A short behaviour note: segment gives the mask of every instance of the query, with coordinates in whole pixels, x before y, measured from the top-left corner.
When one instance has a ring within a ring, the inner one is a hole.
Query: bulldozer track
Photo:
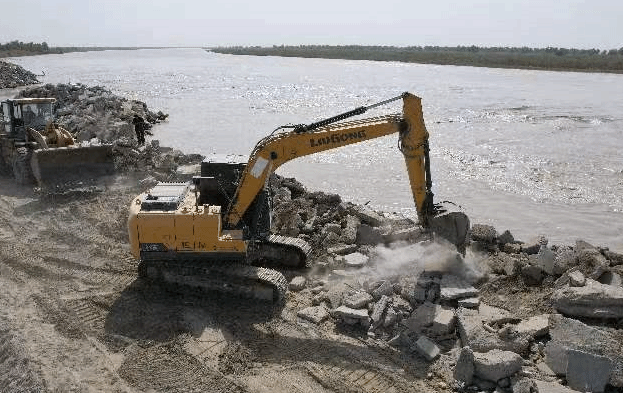
[[[398,388],[396,384],[393,380],[370,368],[365,368],[355,365],[343,366],[336,363],[332,364],[317,364],[306,365],[306,369],[317,381],[323,385],[342,385],[350,390],[356,390],[352,387],[360,388],[358,390],[369,393],[396,393],[408,390]]]
[[[272,268],[295,269],[303,269],[311,266],[311,262],[309,257],[311,253],[311,247],[307,242],[302,239],[277,235],[269,235],[268,240],[254,243],[250,243],[247,258],[250,263],[256,266],[264,266]]]

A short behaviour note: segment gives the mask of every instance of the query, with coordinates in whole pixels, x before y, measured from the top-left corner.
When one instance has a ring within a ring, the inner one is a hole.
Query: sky
[[[293,0],[189,0],[176,2],[161,0],[3,0],[0,22],[0,43],[16,40],[27,42],[46,42],[51,46],[251,46],[318,44],[336,45],[455,46],[460,45],[529,47],[540,48],[549,47],[614,49],[623,48],[623,0],[495,0],[449,0],[409,1],[387,0],[374,1],[330,0],[299,1]]]

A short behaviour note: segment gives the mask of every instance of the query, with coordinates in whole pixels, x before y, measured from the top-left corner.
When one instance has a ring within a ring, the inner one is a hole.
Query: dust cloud
[[[401,276],[417,276],[425,271],[432,271],[453,274],[471,283],[478,281],[483,275],[479,267],[482,257],[469,251],[464,258],[451,243],[426,241],[413,244],[401,243],[395,243],[389,246],[377,246],[374,251],[374,256],[371,261],[375,268],[375,274],[380,277]]]

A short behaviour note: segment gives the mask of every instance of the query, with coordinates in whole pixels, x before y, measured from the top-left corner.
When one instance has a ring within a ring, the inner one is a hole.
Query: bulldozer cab
[[[29,142],[28,138],[27,128],[31,128],[38,131],[42,131],[48,123],[54,120],[54,105],[57,99],[51,98],[22,98],[3,101],[1,105],[1,118],[3,131],[11,138],[21,142]]]

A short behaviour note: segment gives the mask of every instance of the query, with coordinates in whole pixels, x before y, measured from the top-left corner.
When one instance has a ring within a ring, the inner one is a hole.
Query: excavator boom
[[[399,133],[399,145],[405,159],[413,196],[420,222],[426,227],[432,212],[432,199],[430,173],[428,161],[428,133],[424,123],[420,97],[404,92],[401,96],[366,107],[361,107],[349,112],[309,125],[296,126],[293,131],[274,133],[263,139],[254,148],[225,217],[224,225],[235,227],[248,208],[263,188],[269,175],[286,162],[299,157],[364,141],[395,133]],[[403,115],[390,115],[346,122],[334,123],[349,117],[364,113],[367,109],[388,103],[403,98]]]

